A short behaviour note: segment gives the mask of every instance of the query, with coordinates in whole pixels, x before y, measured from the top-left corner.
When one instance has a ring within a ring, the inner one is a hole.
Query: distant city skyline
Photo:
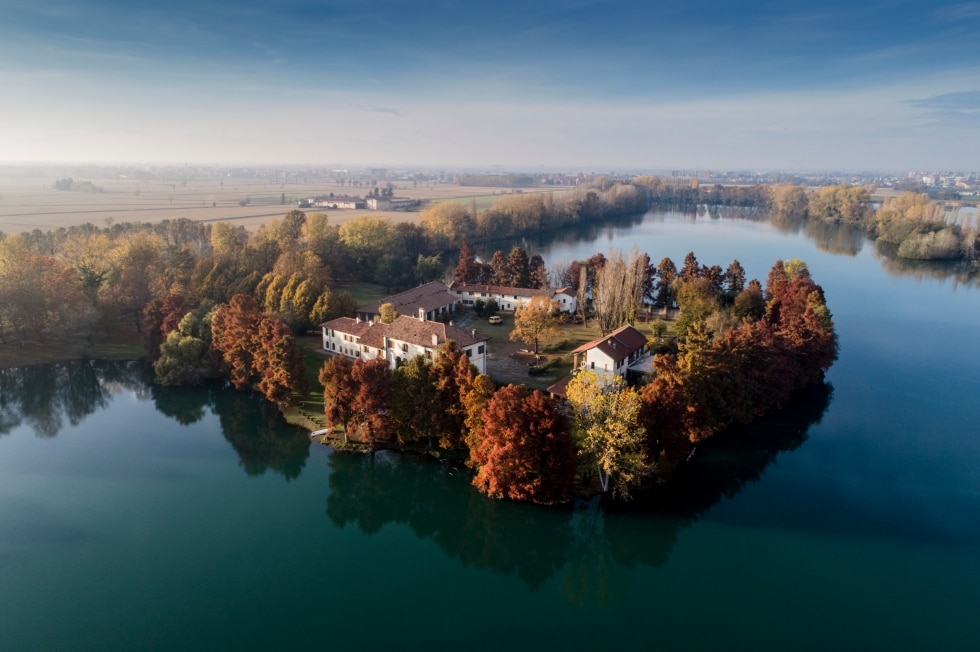
[[[352,2],[201,3],[178,0],[155,8],[114,0],[66,2],[0,0],[0,162],[90,161],[99,163],[284,165],[337,162],[360,165],[592,169],[975,170],[980,167],[980,2],[721,2],[677,3],[608,1],[456,3],[376,1],[366,7]]]

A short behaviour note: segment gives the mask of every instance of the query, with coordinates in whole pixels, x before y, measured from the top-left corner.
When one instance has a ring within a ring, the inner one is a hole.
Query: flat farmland
[[[244,226],[252,232],[271,218],[279,218],[296,206],[298,199],[323,194],[363,196],[369,188],[344,186],[332,181],[305,183],[282,183],[257,180],[212,178],[183,180],[74,177],[76,182],[89,182],[102,192],[55,190],[56,176],[21,176],[0,177],[0,232],[17,233],[39,229],[43,231],[89,223],[99,226],[124,222],[159,222],[164,220],[185,218],[199,222],[227,222]],[[396,196],[420,200],[424,204],[445,200],[455,200],[469,204],[474,197],[480,210],[487,208],[494,197],[512,193],[511,189],[465,186],[430,182],[413,187],[412,182],[393,182]],[[304,210],[308,213],[320,212],[328,214],[331,223],[339,224],[361,215],[385,217],[395,222],[418,221],[419,211],[338,210],[313,208]],[[541,189],[523,189],[528,192]]]

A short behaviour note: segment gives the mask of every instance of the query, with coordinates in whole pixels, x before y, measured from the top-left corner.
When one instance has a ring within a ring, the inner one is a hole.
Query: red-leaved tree
[[[552,400],[539,390],[532,391],[523,386],[509,385],[497,390],[482,413],[482,422],[471,438],[475,445],[470,452],[470,463],[477,469],[473,484],[481,491],[492,497],[526,500],[542,504],[560,503],[569,499],[575,472],[575,454],[567,419],[556,407]]]

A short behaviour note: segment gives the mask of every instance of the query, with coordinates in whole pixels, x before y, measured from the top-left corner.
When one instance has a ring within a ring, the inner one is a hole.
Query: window
[[[407,353],[408,351],[408,344],[406,343],[402,343],[401,346],[401,351]]]
[[[469,349],[465,349],[461,352],[468,358],[472,357],[471,356],[471,350]]]
[[[485,350],[485,346],[484,345],[480,345],[478,348],[478,354],[483,354]]]
[[[368,353],[369,352],[369,348],[367,345],[363,345],[362,348],[362,349],[364,353]]]
[[[432,354],[431,350],[427,349],[425,351],[425,359],[430,360],[432,360]]]

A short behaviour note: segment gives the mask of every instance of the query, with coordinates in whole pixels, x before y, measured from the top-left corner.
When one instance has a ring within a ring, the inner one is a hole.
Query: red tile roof
[[[385,303],[391,303],[399,314],[417,317],[418,309],[423,307],[426,312],[456,303],[457,298],[449,292],[449,288],[443,282],[433,281],[425,284],[358,308],[357,313],[380,314],[380,306]]]
[[[359,344],[379,349],[384,348],[384,338],[394,339],[416,345],[433,348],[432,334],[437,336],[438,346],[450,339],[454,340],[459,347],[463,348],[489,340],[488,336],[438,322],[424,321],[402,314],[391,324],[376,322],[371,326],[368,321],[354,325],[354,329],[368,323],[368,328],[361,332]],[[327,326],[342,332],[352,333],[337,326]]]
[[[541,289],[523,288],[501,286],[473,284],[464,284],[455,282],[448,288],[452,291],[460,291],[475,294],[481,294],[485,293],[523,297],[530,297],[543,296],[551,298],[556,291],[548,288]]]
[[[603,337],[586,343],[571,352],[574,354],[583,353],[591,349],[596,348],[615,361],[623,360],[635,351],[642,350],[646,345],[646,337],[633,326],[628,325],[622,327]]]

